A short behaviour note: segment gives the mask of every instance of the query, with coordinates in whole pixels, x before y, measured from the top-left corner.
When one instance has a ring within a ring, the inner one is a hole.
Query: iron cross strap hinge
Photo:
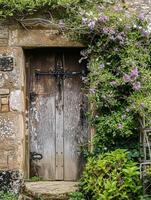
[[[63,79],[70,78],[78,76],[84,76],[86,75],[84,70],[83,70],[80,72],[70,72],[66,71],[64,72],[63,70],[53,71],[43,72],[36,70],[35,72],[35,76],[37,77],[42,76],[46,76],[55,77],[57,79]]]

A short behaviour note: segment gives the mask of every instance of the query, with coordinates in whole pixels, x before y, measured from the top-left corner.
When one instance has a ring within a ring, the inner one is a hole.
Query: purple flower
[[[145,16],[144,13],[142,13],[138,16],[138,20],[139,18],[142,22],[143,21],[145,20]]]
[[[141,83],[140,82],[137,82],[133,83],[133,89],[137,91],[140,90],[141,86]]]
[[[127,82],[125,83],[130,82],[131,79],[129,75],[128,74],[124,74],[123,78],[124,82]]]
[[[85,25],[87,24],[88,20],[87,18],[83,17],[82,20],[82,24]]]
[[[97,21],[92,20],[88,23],[88,27],[92,30],[94,29],[96,22]]]
[[[114,33],[115,35],[115,30],[113,28],[109,28],[109,32],[108,30],[109,34],[113,35]]]
[[[105,23],[109,21],[109,17],[104,15],[103,15],[99,17],[99,21],[102,23]]]
[[[148,37],[149,34],[148,30],[144,29],[143,30],[142,28],[141,33],[143,37]]]
[[[143,102],[139,105],[143,108],[145,108],[145,104]]]
[[[134,79],[138,77],[138,68],[136,67],[131,71],[130,78],[133,79]]]
[[[114,86],[118,83],[115,81],[111,81],[110,84],[112,86]]]
[[[117,6],[113,9],[117,12],[119,12],[123,11],[123,8],[119,6]]]
[[[101,65],[100,63],[100,69],[106,68],[105,67],[104,63],[103,62]]]
[[[103,28],[103,30],[102,30],[104,34],[111,34],[111,35],[115,34],[115,30],[112,28]]]
[[[121,44],[124,44],[125,36],[124,32],[122,32],[120,33],[116,36],[116,38],[119,42],[120,41]]]
[[[117,35],[116,39],[120,41],[123,41],[124,38],[120,35]]]
[[[103,32],[104,34],[108,34],[108,28],[103,28]]]
[[[120,36],[125,37],[125,33],[124,32],[120,32],[119,35],[122,35]]]
[[[123,126],[120,122],[118,125],[118,129],[123,129]]]

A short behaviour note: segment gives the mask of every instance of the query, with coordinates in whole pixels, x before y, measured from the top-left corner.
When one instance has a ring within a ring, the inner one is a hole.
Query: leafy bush
[[[69,200],[85,200],[84,196],[82,192],[74,192],[70,194],[70,196]]]
[[[18,200],[18,199],[17,195],[14,194],[9,192],[5,193],[1,191],[0,194],[0,199],[3,200]]]
[[[97,200],[105,200],[109,199],[116,200],[136,200],[140,199],[140,196],[142,192],[142,189],[139,177],[139,169],[137,166],[137,164],[128,158],[128,152],[125,150],[119,149],[117,150],[112,152],[99,155],[97,158],[93,157],[88,159],[88,162],[81,181],[81,188],[83,192],[85,195],[86,199]]]
[[[42,177],[34,176],[30,178],[30,181],[35,182],[42,181],[44,179]]]

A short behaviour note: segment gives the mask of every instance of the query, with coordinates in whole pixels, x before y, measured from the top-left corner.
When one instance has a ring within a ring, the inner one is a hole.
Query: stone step
[[[68,200],[69,198],[69,194],[72,192],[76,191],[78,183],[79,182],[61,181],[40,181],[36,182],[25,182],[25,185],[22,194],[19,199],[20,200]]]

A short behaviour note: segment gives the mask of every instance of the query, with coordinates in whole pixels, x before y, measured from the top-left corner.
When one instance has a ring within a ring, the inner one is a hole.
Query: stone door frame
[[[29,146],[29,135],[27,125],[28,116],[26,113],[27,109],[26,108],[27,97],[26,72],[26,65],[25,54],[24,50],[28,49],[41,48],[46,48],[46,47],[50,48],[54,47],[73,48],[82,48],[85,46],[84,45],[78,42],[72,41],[68,39],[64,36],[59,34],[59,30],[55,30],[45,29],[47,30],[39,29],[33,29],[29,30],[21,29],[12,29],[10,33],[10,38],[9,42],[11,47],[13,48],[14,47],[20,49],[20,53],[22,60],[22,64],[23,68],[22,71],[23,77],[23,81],[22,86],[23,84],[24,102],[24,108],[23,115],[24,121],[23,119],[24,127],[24,145],[23,150],[24,154],[23,158],[22,169],[24,176],[25,179],[29,179],[29,175],[30,171],[29,167],[30,163]]]
[[[12,141],[10,142],[9,136],[5,143],[7,143],[6,148],[2,148],[3,153],[6,158],[4,158],[5,164],[1,170],[7,170],[18,171],[22,174],[25,179],[29,179],[29,160],[28,133],[27,122],[28,116],[26,106],[27,99],[26,92],[27,88],[26,81],[26,69],[25,54],[24,50],[29,49],[40,48],[44,48],[48,47],[51,48],[55,47],[57,48],[61,47],[66,48],[84,48],[84,45],[76,41],[71,40],[57,30],[52,29],[49,27],[38,27],[30,28],[32,27],[23,28],[16,24],[7,24],[0,26],[0,57],[9,57],[13,58],[13,67],[11,71],[7,72],[1,72],[6,75],[3,89],[1,86],[1,93],[5,91],[6,94],[0,94],[2,96],[8,96],[7,106],[7,110],[1,113],[1,117],[7,120],[9,119],[12,125],[12,132],[10,132]],[[89,133],[88,137],[89,141],[89,148],[92,149],[92,137],[95,133],[95,129],[89,128]],[[94,105],[89,105],[90,109],[92,109]],[[8,160],[7,154],[9,158]]]

